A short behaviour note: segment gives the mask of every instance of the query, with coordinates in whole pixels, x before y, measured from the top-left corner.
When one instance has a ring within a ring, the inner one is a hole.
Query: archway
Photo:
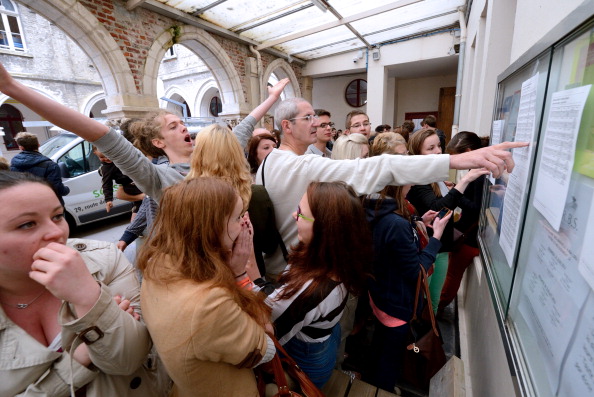
[[[105,91],[105,99],[108,113],[115,113],[123,111],[126,106],[147,107],[147,101],[152,101],[156,107],[157,99],[145,98],[138,94],[130,68],[126,59],[120,50],[119,46],[104,27],[87,9],[79,4],[73,6],[73,1],[61,0],[46,1],[42,0],[21,0],[19,1],[46,18],[59,27],[75,41],[91,59],[99,74]]]
[[[246,103],[239,75],[235,69],[231,60],[219,43],[206,32],[193,26],[183,25],[178,41],[197,55],[209,69],[219,89],[223,110],[221,115],[236,115],[249,113],[250,109]],[[154,42],[149,52],[144,72],[144,88],[147,95],[157,95],[157,80],[160,63],[169,47],[168,43],[172,38],[170,31],[164,31]]]
[[[300,97],[302,96],[297,78],[291,66],[284,60],[279,58],[271,62],[265,69],[263,73],[263,80],[264,84],[267,84],[273,74],[275,75],[278,80],[285,78],[289,78],[290,82],[284,90],[284,92],[287,98]],[[261,89],[262,95],[266,95],[267,91],[265,86]],[[261,98],[263,101],[265,98]]]
[[[102,92],[98,92],[84,100],[83,105],[82,113],[90,117],[95,118],[104,118],[107,116],[103,113],[107,107],[105,99],[105,94]]]
[[[214,79],[212,79],[205,82],[198,92],[196,98],[196,102],[199,107],[199,112],[200,116],[205,117],[213,117],[214,115],[210,109],[210,105],[214,97],[218,97],[220,100],[221,96],[218,87]]]

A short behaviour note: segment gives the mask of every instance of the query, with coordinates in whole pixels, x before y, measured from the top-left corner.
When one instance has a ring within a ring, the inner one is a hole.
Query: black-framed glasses
[[[297,219],[300,218],[304,219],[306,221],[310,222],[314,222],[315,220],[315,219],[304,216],[301,210],[300,206],[298,206],[297,209]]]
[[[335,124],[332,122],[328,122],[330,123],[321,123],[319,127],[323,129],[324,129],[328,127],[333,128]]]
[[[318,119],[318,116],[314,115],[306,115],[308,116],[297,117],[289,119],[289,121],[294,121],[300,119],[305,119],[307,122],[312,123],[313,123],[313,121]]]

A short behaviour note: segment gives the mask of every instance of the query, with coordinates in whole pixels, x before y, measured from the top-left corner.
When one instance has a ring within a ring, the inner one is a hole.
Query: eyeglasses
[[[298,117],[297,117],[289,119],[289,121],[292,121],[300,119],[304,119],[308,122],[311,123],[313,123],[313,121],[318,119],[318,116],[314,115],[306,115],[308,116]]]
[[[372,125],[370,124],[372,123],[366,122],[362,123],[358,123],[353,125],[352,124],[350,128],[354,128],[357,129],[361,127],[362,126],[366,128]]]
[[[305,220],[305,221],[314,222],[315,220],[315,219],[304,216],[302,213],[300,206],[298,206],[297,209],[297,218],[301,218]]]
[[[330,123],[321,123],[319,127],[320,128],[324,129],[328,127],[333,128],[335,124],[332,122],[328,122]]]

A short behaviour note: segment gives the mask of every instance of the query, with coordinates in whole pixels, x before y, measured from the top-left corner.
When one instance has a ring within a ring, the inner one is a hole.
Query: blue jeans
[[[332,328],[332,333],[326,341],[318,343],[310,343],[301,341],[294,337],[287,342],[284,346],[287,352],[296,362],[299,366],[309,377],[316,386],[321,389],[330,378],[336,362],[336,356],[340,340],[341,331],[339,322]]]

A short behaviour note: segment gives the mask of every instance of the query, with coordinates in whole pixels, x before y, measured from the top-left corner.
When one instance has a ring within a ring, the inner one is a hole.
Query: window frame
[[[10,0],[2,0],[2,2],[10,3],[15,11],[9,10],[0,4],[0,17],[2,22],[2,26],[7,30],[3,31],[6,38],[7,44],[0,44],[0,50],[10,51],[22,53],[23,52],[27,52],[27,47],[24,33],[18,9],[14,2]],[[12,32],[8,17],[14,17],[19,31],[16,33]],[[22,47],[15,46],[13,35],[18,33]]]
[[[362,78],[358,78],[350,81],[347,85],[344,92],[344,98],[347,104],[352,107],[357,108],[363,107],[367,102],[367,81]],[[349,98],[349,88],[354,85],[352,84],[356,84],[356,89],[355,93],[356,99],[356,103],[352,102]],[[365,90],[363,91],[361,87],[361,82],[365,82]],[[362,97],[364,93],[364,98]]]

